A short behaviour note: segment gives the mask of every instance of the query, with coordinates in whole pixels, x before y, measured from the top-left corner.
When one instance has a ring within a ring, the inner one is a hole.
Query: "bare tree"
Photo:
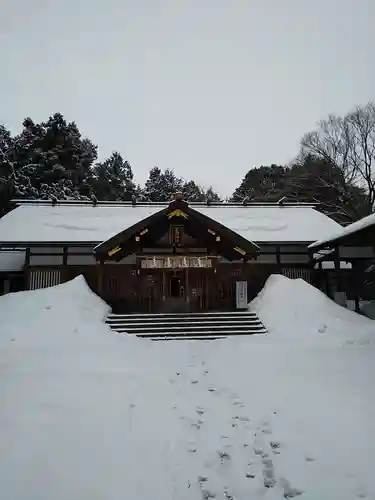
[[[341,174],[338,178],[336,175],[332,181],[340,196],[345,199],[347,203],[358,217],[374,212],[375,196],[375,174],[372,169],[375,162],[375,104],[371,102],[364,107],[360,107],[343,117],[329,116],[327,120],[321,121],[318,129],[305,135],[301,142],[301,149],[302,157],[312,155],[323,160],[329,165],[338,169]],[[356,205],[358,201],[353,186],[362,191],[365,196],[365,207],[361,206],[360,214]]]

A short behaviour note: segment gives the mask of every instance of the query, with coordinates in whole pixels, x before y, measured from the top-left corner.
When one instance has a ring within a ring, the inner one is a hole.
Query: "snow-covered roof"
[[[0,251],[0,272],[20,271],[23,269],[25,262],[25,251]]]
[[[121,231],[165,207],[161,205],[115,205],[111,206],[73,205],[29,204],[19,206],[0,220],[0,244],[18,243],[56,243],[60,242],[81,243],[101,243]],[[269,243],[303,242],[308,243],[325,238],[342,227],[339,224],[310,206],[248,205],[249,206],[223,204],[214,206],[200,205],[192,205],[192,208],[202,213],[239,234],[250,241]]]
[[[322,238],[309,246],[312,248],[323,246],[324,244],[328,244],[333,243],[347,236],[351,235],[360,231],[368,227],[375,225],[375,214],[371,214],[345,227],[339,227],[334,231],[328,237]]]

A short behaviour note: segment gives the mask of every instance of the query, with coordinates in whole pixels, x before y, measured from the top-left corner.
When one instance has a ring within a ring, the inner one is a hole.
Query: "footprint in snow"
[[[276,441],[270,441],[270,443],[269,443],[273,453],[276,454],[280,454],[280,449],[281,445],[280,442]]]
[[[288,499],[290,498],[294,498],[303,494],[304,492],[294,487],[293,488],[291,484],[287,479],[283,478],[280,478],[280,483],[284,491],[283,496]]]
[[[230,461],[231,457],[227,452],[223,451],[218,451],[218,454],[221,464],[223,464],[229,461]]]
[[[264,467],[263,468],[263,482],[265,487],[267,488],[271,488],[275,486],[276,482],[274,468],[272,460],[268,458],[263,458],[262,463]]]
[[[198,476],[197,481],[199,486],[201,490],[201,495],[203,500],[211,500],[215,498],[216,498],[216,494],[209,490],[206,486],[208,480],[208,476]]]
[[[216,498],[216,496],[213,492],[209,491],[210,490],[203,489],[201,493],[202,493],[202,499],[205,500],[212,500]]]
[[[244,424],[246,428],[247,427],[249,427],[245,425],[250,422],[250,419],[246,416],[236,416],[232,417],[232,424],[238,422]]]
[[[225,500],[235,500],[235,498],[226,490],[225,489],[224,494]]]
[[[199,419],[197,421],[191,424],[191,426],[197,429],[198,430],[199,430],[204,422],[203,420]]]
[[[200,485],[203,483],[208,481],[208,477],[206,476],[198,476],[198,479],[197,480]]]
[[[253,473],[247,473],[246,472],[245,477],[251,479],[253,479],[257,476]]]

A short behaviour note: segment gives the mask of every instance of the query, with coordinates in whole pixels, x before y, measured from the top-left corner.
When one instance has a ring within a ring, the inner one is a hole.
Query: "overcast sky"
[[[54,112],[62,112],[68,120],[75,120],[83,134],[99,145],[100,159],[117,149],[132,165],[138,182],[144,182],[152,165],[174,169],[179,176],[195,179],[206,186],[211,185],[225,195],[230,194],[251,167],[274,163],[287,163],[298,153],[300,137],[329,113],[344,113],[375,98],[374,40],[375,0],[27,0],[0,0],[0,37],[2,58],[0,85],[0,120],[15,133],[19,131],[24,117],[31,116],[36,122],[46,119]]]

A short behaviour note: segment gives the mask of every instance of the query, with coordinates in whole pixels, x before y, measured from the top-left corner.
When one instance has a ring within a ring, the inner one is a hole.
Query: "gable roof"
[[[334,232],[326,238],[317,241],[310,245],[310,248],[318,248],[326,246],[330,246],[336,243],[343,242],[341,241],[349,239],[349,237],[361,232],[361,233],[371,228],[371,227],[375,228],[375,214],[371,214],[345,227],[340,227]]]
[[[0,219],[0,245],[45,244],[71,243],[76,244],[99,244],[141,220],[154,214],[168,205],[119,205],[63,204],[40,203],[21,205]],[[226,204],[209,206],[208,205],[191,205],[197,211],[215,220],[250,241],[257,243],[309,243],[326,238],[341,228],[339,224],[310,206],[305,205],[297,206],[260,204],[243,206]]]
[[[230,260],[235,260],[239,258],[238,252],[245,259],[254,256],[259,247],[254,243],[244,238],[237,233],[219,223],[210,217],[191,207],[185,201],[172,201],[166,208],[162,208],[152,215],[138,222],[98,245],[95,249],[96,256],[111,260],[119,260],[143,247],[148,248],[152,247],[154,241],[161,237],[168,229],[170,223],[174,223],[177,219],[179,223],[183,225],[187,234],[196,238],[209,248],[214,248],[223,256]]]

